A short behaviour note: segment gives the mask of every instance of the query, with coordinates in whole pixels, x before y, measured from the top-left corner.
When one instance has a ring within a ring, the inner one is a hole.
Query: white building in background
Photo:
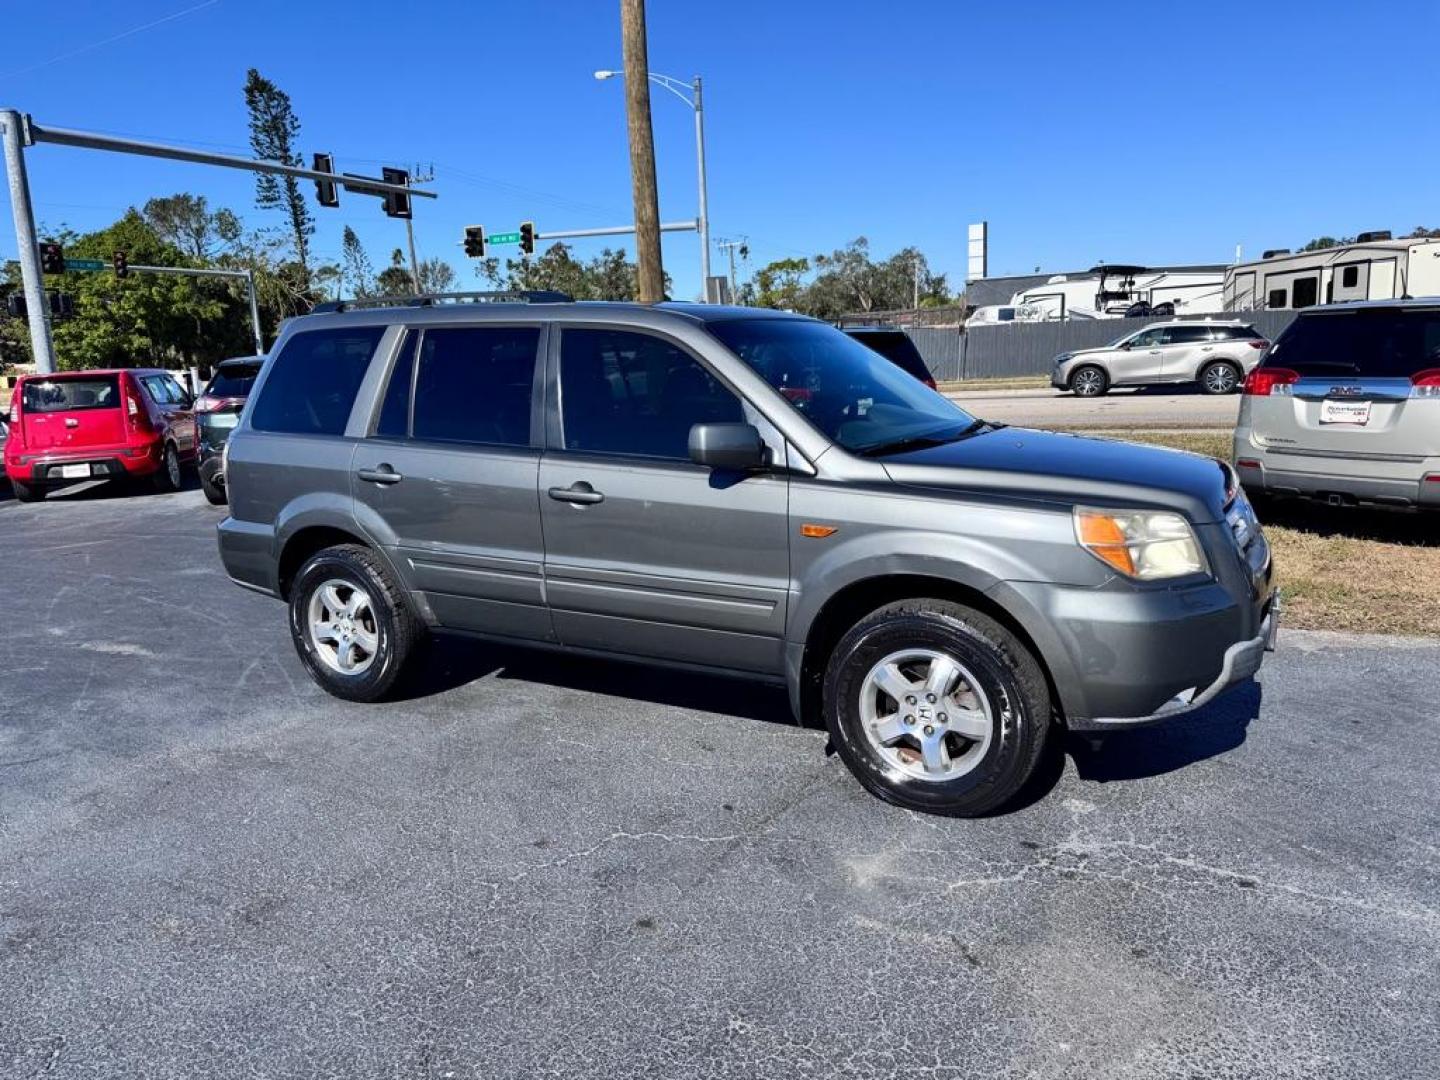
[[[1440,238],[1391,239],[1390,232],[1362,233],[1354,243],[1296,254],[1286,250],[1267,252],[1261,260],[1232,265],[1225,275],[1223,290],[1225,311],[1245,311],[1271,309],[1294,309],[1332,302],[1426,296],[1440,296]]]

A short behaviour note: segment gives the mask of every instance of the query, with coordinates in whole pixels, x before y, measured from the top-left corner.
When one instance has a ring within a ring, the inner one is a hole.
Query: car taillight
[[[18,425],[20,417],[20,395],[18,391],[12,396],[8,420],[11,425]]]
[[[1440,398],[1440,368],[1420,370],[1411,377],[1412,388],[1410,393],[1410,397],[1427,398]]]
[[[153,425],[148,412],[138,399],[133,389],[127,382],[125,395],[128,421],[132,432],[148,434],[153,432]]]
[[[1247,377],[1244,384],[1244,394],[1254,396],[1289,395],[1293,393],[1292,385],[1301,377],[1294,370],[1283,368],[1270,368],[1260,367],[1252,371]]]
[[[212,411],[217,405],[218,401],[206,395],[202,395],[195,400],[193,408],[196,413],[204,413]]]
[[[1253,348],[1257,350],[1262,350],[1266,348],[1271,344],[1267,339],[1247,339],[1247,343]]]
[[[926,377],[923,381],[930,389],[934,390],[938,389],[936,382],[932,377]]]

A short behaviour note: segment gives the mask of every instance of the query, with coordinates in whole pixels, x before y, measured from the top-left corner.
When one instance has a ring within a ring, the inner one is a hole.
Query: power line
[[[0,78],[10,78],[26,74],[98,49],[167,23],[171,22],[217,4],[221,0],[206,0],[204,2],[130,29],[105,39],[82,46],[31,65],[0,74]]]

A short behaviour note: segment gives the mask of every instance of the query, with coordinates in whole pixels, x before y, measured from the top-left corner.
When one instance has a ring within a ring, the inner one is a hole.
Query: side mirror
[[[690,458],[695,463],[712,468],[728,470],[752,470],[768,466],[768,450],[755,426],[747,423],[706,423],[693,425],[689,432],[688,446]]]

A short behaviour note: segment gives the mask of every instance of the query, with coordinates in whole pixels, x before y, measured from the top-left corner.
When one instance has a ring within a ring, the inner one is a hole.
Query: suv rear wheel
[[[913,599],[886,605],[864,618],[843,638],[830,657],[824,680],[824,715],[835,748],[862,785],[882,799],[908,808],[958,816],[979,816],[1001,808],[1021,790],[1039,763],[1051,726],[1051,701],[1044,673],[1030,651],[1000,623],[965,606],[938,599]]]
[[[297,574],[290,596],[290,627],[296,650],[315,681],[330,694],[350,701],[373,702],[383,698],[401,675],[423,631],[385,565],[372,551],[359,545],[342,545],[323,549],[308,560]]]
[[[1109,387],[1109,377],[1102,367],[1094,365],[1082,365],[1071,374],[1069,385],[1071,392],[1080,397],[1100,396],[1105,394]]]
[[[1241,381],[1240,371],[1234,364],[1225,360],[1218,360],[1205,365],[1198,374],[1198,382],[1203,392],[1212,395],[1227,395],[1235,392]]]

